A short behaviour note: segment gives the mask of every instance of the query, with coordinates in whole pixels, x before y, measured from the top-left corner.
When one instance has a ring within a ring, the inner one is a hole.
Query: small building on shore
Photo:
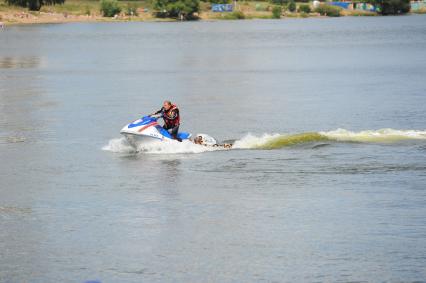
[[[334,1],[330,2],[327,2],[328,5],[331,5],[340,7],[347,10],[357,10],[366,11],[377,12],[378,8],[373,5],[369,3],[354,2],[346,1],[341,2],[339,1]],[[417,1],[410,1],[410,5],[411,9],[410,10],[415,12],[418,11],[424,10],[426,13],[426,0],[421,0]]]
[[[367,11],[376,12],[377,10],[377,8],[373,5],[369,3],[351,2],[340,2],[335,1],[331,2],[327,2],[328,5],[336,6],[340,7],[344,9],[351,10],[356,10]]]
[[[410,1],[411,11],[418,11],[425,10],[426,12],[426,0],[422,0],[420,1]]]

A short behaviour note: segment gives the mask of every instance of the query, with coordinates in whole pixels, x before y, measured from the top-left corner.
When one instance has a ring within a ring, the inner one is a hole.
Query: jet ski
[[[125,136],[127,140],[133,147],[138,148],[143,144],[146,144],[164,141],[170,141],[174,140],[170,133],[161,126],[159,125],[157,121],[160,117],[152,116],[145,116],[132,122],[121,129],[120,133]],[[191,134],[184,132],[179,132],[178,136],[182,141],[191,139]]]

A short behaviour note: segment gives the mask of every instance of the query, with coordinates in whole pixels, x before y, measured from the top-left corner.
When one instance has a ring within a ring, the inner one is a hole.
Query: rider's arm
[[[165,108],[161,108],[161,109],[149,115],[150,116],[156,115],[162,113],[164,109]]]

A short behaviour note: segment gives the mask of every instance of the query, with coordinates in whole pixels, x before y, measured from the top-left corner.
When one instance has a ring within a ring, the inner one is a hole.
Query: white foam
[[[386,129],[372,130],[368,130],[356,132],[345,130],[347,129],[339,129],[331,131],[325,132],[318,132],[322,135],[334,140],[341,141],[366,142],[390,142],[404,140],[426,140],[426,131],[414,130],[398,130],[387,128]]]
[[[398,130],[387,128],[388,129],[371,130],[367,130],[355,132],[340,128],[332,131],[322,131],[317,133],[332,140],[346,142],[364,142],[368,143],[381,142],[394,142],[408,140],[426,140],[426,131],[416,130]],[[250,133],[235,142],[232,148],[239,149],[243,149],[260,148],[269,142],[273,141],[274,139],[287,136],[291,138],[292,134],[271,134],[265,133],[259,136],[254,135]]]
[[[232,148],[239,149],[247,149],[260,147],[273,139],[281,136],[281,134],[268,134],[266,133],[260,136],[256,136],[250,133],[247,134],[247,135],[240,139],[235,141],[235,142],[232,147]]]
[[[119,153],[133,153],[137,151],[127,142],[127,140],[123,137],[119,138],[109,140],[108,144],[103,147],[102,146],[102,150],[114,152]]]
[[[186,140],[179,142],[171,140],[172,141],[162,141],[154,142],[147,144],[142,144],[136,149],[130,145],[124,137],[110,140],[108,144],[102,148],[103,150],[110,151],[118,153],[134,153],[139,152],[151,154],[173,154],[194,153],[198,153],[214,151],[225,150],[220,147],[212,147],[195,144],[193,142]]]

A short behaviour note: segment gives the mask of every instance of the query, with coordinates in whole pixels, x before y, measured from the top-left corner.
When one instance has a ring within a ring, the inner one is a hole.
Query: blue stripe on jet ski
[[[128,125],[128,128],[138,127],[139,126],[146,125],[152,122],[155,122],[156,120],[157,119],[147,116],[145,116],[141,119],[137,120]]]

